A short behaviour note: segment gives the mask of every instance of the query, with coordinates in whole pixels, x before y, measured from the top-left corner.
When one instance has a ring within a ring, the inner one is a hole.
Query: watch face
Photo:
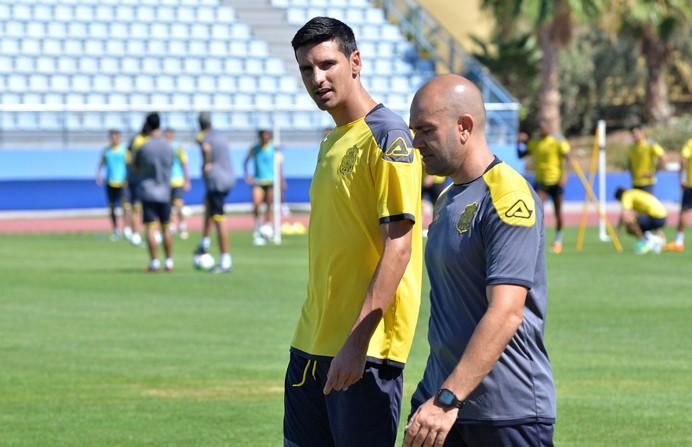
[[[454,402],[456,399],[452,392],[449,391],[449,390],[443,389],[438,393],[438,400],[442,405],[447,406],[452,406]]]

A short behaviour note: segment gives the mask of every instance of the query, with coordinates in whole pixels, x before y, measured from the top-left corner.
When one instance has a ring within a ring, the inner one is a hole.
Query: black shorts
[[[182,201],[184,196],[184,191],[182,187],[172,187],[171,190],[171,203],[175,203],[177,201]]]
[[[489,424],[466,424],[456,423],[449,432],[444,445],[452,447],[457,446],[506,446],[529,447],[539,446],[548,447],[553,447],[553,424],[545,423],[530,423],[498,426]]]
[[[563,187],[559,184],[555,184],[549,185],[537,182],[534,183],[534,188],[536,192],[544,191],[551,199],[554,202],[562,197],[564,191]]]
[[[637,223],[640,228],[642,232],[658,230],[664,227],[666,223],[666,218],[656,218],[646,215],[637,215]]]
[[[325,397],[323,392],[331,360],[327,358],[317,360],[305,358],[292,350],[285,378],[284,409],[284,447],[328,447],[348,447],[352,446],[389,447],[395,445],[402,395],[403,369],[392,365],[383,365],[367,362],[362,379],[343,391],[333,391]]]
[[[123,187],[115,187],[108,185],[106,187],[106,194],[109,205],[113,206],[122,204],[123,200]]]
[[[688,210],[692,209],[692,187],[685,187],[687,188],[683,188],[683,191],[681,203],[681,210]]]
[[[653,184],[649,185],[633,185],[633,189],[636,189],[640,190],[653,194],[654,186]]]
[[[141,203],[141,199],[139,195],[138,189],[138,185],[136,184],[128,184],[127,192],[128,194],[128,201],[132,204]]]
[[[273,183],[255,183],[254,186],[256,188],[261,188],[262,190],[265,194],[271,190],[273,190]]]
[[[207,208],[208,215],[213,217],[220,216],[224,216],[224,206],[226,197],[230,191],[221,192],[217,191],[207,191],[205,199],[205,203]]]
[[[430,201],[434,206],[439,196],[446,187],[446,183],[432,183],[432,185],[428,187],[424,186],[422,188],[422,198]]]
[[[169,202],[154,202],[144,201],[142,203],[143,211],[142,215],[144,224],[149,224],[157,221],[166,226],[170,221],[171,205]]]

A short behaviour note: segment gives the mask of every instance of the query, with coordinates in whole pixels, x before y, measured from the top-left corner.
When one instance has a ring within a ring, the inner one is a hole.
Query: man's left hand
[[[404,443],[404,447],[442,447],[447,436],[457,419],[459,409],[455,408],[443,408],[436,405],[433,397],[418,408],[410,420],[406,427]]]
[[[323,392],[327,396],[332,390],[339,391],[344,390],[361,379],[365,369],[367,346],[363,349],[358,347],[353,343],[348,340],[332,360]]]

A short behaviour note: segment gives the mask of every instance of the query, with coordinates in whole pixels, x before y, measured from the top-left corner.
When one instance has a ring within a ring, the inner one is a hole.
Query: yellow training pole
[[[570,158],[571,163],[574,170],[580,179],[586,191],[589,198],[594,204],[601,218],[602,218],[606,225],[607,230],[611,238],[613,245],[617,252],[622,252],[623,250],[622,246],[616,233],[610,224],[606,217],[605,210],[602,209],[595,195],[580,166],[574,159]]]
[[[587,193],[585,192],[582,210],[577,238],[576,247],[576,251],[582,251],[584,243],[586,229],[588,210],[588,205],[589,203]],[[589,169],[589,184],[592,188],[597,167],[599,150],[598,135],[598,129],[595,130],[594,141],[593,145],[591,161]]]

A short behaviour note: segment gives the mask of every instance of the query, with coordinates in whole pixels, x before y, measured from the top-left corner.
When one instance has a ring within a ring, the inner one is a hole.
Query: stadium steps
[[[293,76],[300,86],[300,81],[296,67],[295,57],[290,43],[298,27],[287,22],[285,9],[273,6],[270,0],[254,0],[250,2],[246,0],[226,0],[221,3],[231,6],[235,10],[237,18],[251,28],[255,38],[267,42],[270,56],[277,58],[283,62],[286,74]]]

